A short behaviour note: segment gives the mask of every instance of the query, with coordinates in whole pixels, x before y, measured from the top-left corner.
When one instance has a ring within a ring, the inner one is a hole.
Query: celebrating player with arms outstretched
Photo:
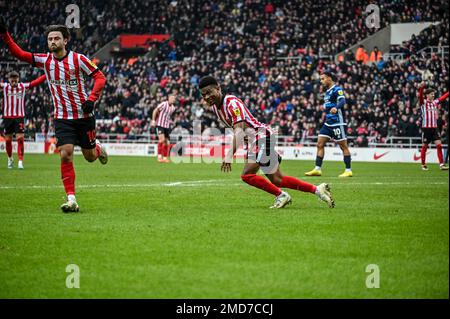
[[[95,120],[93,113],[94,104],[99,98],[104,87],[106,80],[102,72],[88,58],[81,54],[65,49],[70,38],[69,29],[63,25],[53,25],[48,27],[46,32],[48,47],[50,52],[42,54],[37,54],[24,51],[16,44],[7,31],[6,25],[2,17],[0,17],[0,35],[13,56],[36,67],[44,69],[47,80],[54,104],[55,132],[61,159],[61,176],[67,196],[67,202],[60,207],[65,212],[78,212],[79,208],[75,196],[75,172],[73,166],[73,157],[74,145],[79,145],[86,160],[92,162],[98,158],[103,165],[107,163],[107,155],[105,149],[96,141]],[[85,75],[91,76],[94,80],[94,86],[89,96],[85,87]]]
[[[233,144],[224,161],[221,168],[225,172],[231,171],[231,163],[236,150],[244,143],[244,138],[248,139],[247,143],[248,147],[247,160],[240,178],[246,183],[276,196],[274,205],[270,208],[283,208],[292,201],[290,195],[283,191],[279,188],[289,188],[315,194],[322,200],[326,202],[330,208],[334,207],[334,202],[332,198],[328,184],[323,183],[318,186],[313,185],[290,176],[284,176],[279,169],[281,158],[275,150],[276,139],[270,127],[256,120],[242,101],[233,95],[223,95],[220,87],[216,79],[211,76],[206,76],[200,79],[199,86],[202,95],[205,101],[224,125],[234,130]],[[260,168],[269,180],[256,174]]]
[[[13,134],[15,133],[18,146],[17,148],[18,158],[18,168],[23,169],[24,144],[25,118],[25,98],[26,90],[34,87],[44,82],[46,78],[45,74],[30,82],[25,82],[23,83],[19,81],[19,73],[14,71],[9,73],[8,78],[8,82],[0,82],[0,86],[3,90],[3,96],[4,100],[3,107],[4,131],[5,137],[6,150],[8,158],[8,168],[13,169],[12,144]]]
[[[344,121],[343,110],[345,103],[345,97],[342,88],[335,84],[335,77],[333,73],[326,71],[321,75],[321,83],[326,89],[324,106],[326,114],[326,119],[324,124],[319,133],[317,145],[316,165],[314,169],[304,174],[307,176],[321,176],[321,168],[325,151],[324,149],[327,142],[333,138],[338,144],[343,151],[345,167],[344,173],[340,174],[339,177],[352,177],[351,162],[351,155],[347,144],[346,129],[347,125]]]
[[[424,81],[419,88],[419,101],[422,118],[422,139],[421,158],[422,170],[428,170],[426,163],[426,153],[430,142],[434,142],[436,146],[438,158],[441,170],[448,170],[448,166],[445,165],[442,152],[442,146],[440,134],[438,130],[437,122],[439,115],[440,104],[446,99],[448,98],[449,93],[447,92],[435,100],[435,90],[431,88],[425,89],[426,84]]]

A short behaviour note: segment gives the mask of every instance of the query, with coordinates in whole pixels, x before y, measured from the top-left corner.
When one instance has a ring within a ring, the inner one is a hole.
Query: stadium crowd
[[[99,65],[107,76],[107,84],[102,99],[97,108],[98,130],[101,134],[116,134],[120,138],[134,139],[154,132],[150,128],[151,111],[173,90],[179,90],[178,110],[174,118],[174,127],[191,130],[193,120],[201,120],[205,128],[219,125],[212,114],[203,108],[197,85],[200,77],[212,73],[221,80],[225,91],[239,95],[259,119],[276,127],[281,135],[289,135],[291,142],[300,143],[317,134],[322,121],[322,96],[318,77],[322,70],[331,69],[336,75],[347,96],[346,112],[350,135],[357,137],[352,143],[363,146],[370,140],[383,142],[390,137],[420,136],[420,117],[417,101],[417,87],[425,77],[424,72],[435,75],[434,85],[440,94],[448,88],[448,59],[442,60],[440,56],[419,56],[414,54],[422,48],[431,45],[448,45],[448,14],[439,3],[421,0],[412,4],[407,1],[381,1],[377,3],[388,18],[382,20],[382,27],[392,22],[445,21],[442,25],[427,29],[394,52],[409,52],[402,63],[381,60],[375,63],[364,64],[355,60],[354,54],[346,54],[344,60],[336,63],[327,56],[339,52],[375,31],[364,27],[364,1],[337,1],[331,6],[326,6],[327,0],[303,1],[300,7],[293,1],[223,1],[218,3],[199,1],[173,1],[169,4],[159,1],[140,2],[133,0],[110,2],[104,1],[79,1],[82,28],[73,33],[72,49],[92,54],[120,33],[170,33],[171,41],[150,49],[148,54],[134,58],[117,56]],[[66,2],[46,2],[14,1],[7,17],[11,31],[22,47],[35,52],[47,52],[43,28],[50,23],[64,23]],[[51,104],[48,88],[45,83],[28,94],[27,133],[52,131]],[[20,70],[22,81],[38,77],[41,71],[13,64],[5,67],[12,58],[0,43],[0,80],[4,80],[11,67]],[[447,128],[448,107],[440,122],[443,131]],[[36,19],[22,20],[18,17],[33,15]],[[87,5],[91,10],[83,10]]]
[[[104,45],[120,34],[170,34],[176,46],[170,56],[179,60],[186,57],[201,56],[219,46],[225,49],[239,46],[244,57],[257,58],[260,51],[264,51],[272,57],[296,55],[303,50],[313,50],[322,55],[335,54],[378,30],[365,27],[367,1],[359,0],[350,1],[336,0],[331,6],[329,0],[307,0],[299,2],[292,0],[247,0],[235,1],[231,0],[215,1],[189,0],[177,1],[139,0],[98,1],[81,0],[77,2],[80,12],[80,28],[74,32],[72,42],[73,47],[82,49],[86,54],[92,55]],[[65,24],[67,15],[65,8],[74,1],[69,0],[57,1],[45,1],[17,0],[12,2],[0,2],[5,19],[9,22],[12,33],[17,35],[18,43],[34,52],[47,52],[46,39],[43,32],[48,24]],[[405,0],[392,1],[380,0],[375,3],[379,6],[380,24],[381,28],[391,23],[431,21],[440,21],[448,16],[448,2],[421,0],[412,2]],[[2,46],[0,57],[2,61],[9,56]],[[167,47],[168,52],[162,52],[171,54],[172,48]]]

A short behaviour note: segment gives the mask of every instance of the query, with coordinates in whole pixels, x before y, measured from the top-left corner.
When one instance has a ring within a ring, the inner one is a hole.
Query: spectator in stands
[[[371,52],[369,61],[373,62],[377,62],[381,60],[382,58],[382,52],[380,51],[379,50],[377,46],[375,46],[373,51]]]
[[[419,70],[438,75],[433,81],[439,92],[448,86],[448,60],[437,55],[433,58],[414,54],[428,45],[448,45],[448,14],[439,3],[431,7],[426,0],[415,1],[413,10],[406,9],[405,0],[384,3],[384,9],[393,13],[381,23],[414,21],[417,12],[421,12],[421,19],[428,21],[444,21],[432,31],[425,30],[403,46],[408,53],[404,61],[380,60],[374,65],[364,65],[369,58],[363,47],[362,62],[356,62],[351,50],[344,51],[344,58],[335,63],[332,55],[342,51],[363,39],[372,32],[364,27],[364,19],[361,9],[366,2],[338,0],[330,7],[327,0],[305,0],[300,7],[293,1],[271,1],[266,14],[267,2],[223,0],[218,6],[199,0],[182,2],[172,5],[156,1],[147,3],[134,0],[115,2],[80,0],[80,7],[92,8],[83,14],[83,25],[73,43],[72,49],[80,46],[91,54],[120,33],[170,33],[174,39],[172,45],[152,45],[147,55],[129,60],[119,54],[98,64],[108,76],[107,86],[97,109],[101,132],[123,133],[128,130],[128,135],[149,135],[149,114],[174,85],[179,85],[183,103],[180,114],[174,119],[178,127],[191,128],[193,118],[202,120],[205,127],[218,126],[209,112],[198,113],[196,105],[201,103],[197,88],[198,78],[206,74],[215,74],[224,82],[228,91],[238,93],[261,121],[284,127],[283,131],[304,141],[317,134],[318,125],[321,121],[322,94],[318,80],[321,71],[328,68],[334,71],[348,96],[347,110],[353,136],[357,135],[356,129],[365,121],[367,141],[381,141],[389,136],[397,136],[402,114],[407,114],[406,129],[414,132],[409,125],[410,117],[417,118],[415,87],[425,76]],[[29,0],[8,3],[7,19],[13,32],[24,35],[20,43],[29,50],[42,51],[46,44],[45,39],[40,37],[39,26],[65,20],[65,12],[55,10],[50,22],[47,13],[54,3],[47,0],[36,3]],[[49,92],[44,88],[34,93],[28,102],[27,126],[31,133],[52,130]],[[0,42],[0,60],[4,62],[0,69],[0,77],[8,72],[15,63],[9,55],[5,55],[4,45]],[[21,78],[32,79],[32,68],[21,68]],[[62,0],[61,7],[72,1]],[[175,61],[170,62],[168,56],[174,50],[171,58]],[[201,18],[195,12],[203,12]],[[23,17],[34,17],[24,21]]]
[[[368,62],[369,58],[368,54],[367,54],[363,45],[360,45],[357,50],[355,56],[355,60],[358,62],[365,64]]]

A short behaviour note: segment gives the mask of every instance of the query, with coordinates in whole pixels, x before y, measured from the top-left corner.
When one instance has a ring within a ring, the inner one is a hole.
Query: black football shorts
[[[422,143],[427,144],[441,139],[439,132],[437,128],[422,128]]]
[[[94,117],[79,119],[54,119],[55,129],[55,136],[57,140],[57,147],[67,144],[77,145],[84,149],[91,149],[95,148],[96,144],[95,119]]]
[[[14,133],[21,133],[23,134],[25,130],[25,122],[23,117],[19,118],[5,118],[3,119],[4,133],[6,135],[11,135]]]

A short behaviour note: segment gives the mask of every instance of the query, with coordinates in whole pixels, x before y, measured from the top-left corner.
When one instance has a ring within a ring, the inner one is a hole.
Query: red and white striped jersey
[[[19,82],[14,88],[11,84],[4,82],[6,83],[0,83],[0,85],[3,89],[3,101],[4,99],[3,108],[3,118],[20,118],[25,117],[25,98],[26,90],[30,87],[30,83],[23,83]]]
[[[422,121],[422,128],[437,128],[437,122],[439,114],[440,104],[440,100],[438,99],[432,100],[434,101],[425,100],[421,107]]]
[[[159,110],[158,116],[156,120],[156,125],[165,128],[169,128],[172,122],[171,117],[176,108],[175,107],[174,105],[169,105],[169,101],[167,101],[160,103],[157,107]]]
[[[233,95],[226,95],[223,100],[222,107],[218,108],[214,105],[212,108],[216,115],[226,127],[232,128],[237,123],[244,121],[251,127],[257,130],[257,129],[262,128],[268,131],[272,134],[273,132],[271,128],[267,125],[260,122],[251,114],[247,107],[242,100]]]
[[[52,53],[38,54],[33,54],[33,60],[36,67],[44,69],[54,105],[54,118],[59,119],[70,119],[87,118],[93,116],[93,114],[84,114],[82,108],[83,103],[87,100],[89,96],[86,91],[85,84],[85,75],[91,75],[98,70],[97,66],[84,55],[69,50],[67,55],[61,59],[55,58]]]

